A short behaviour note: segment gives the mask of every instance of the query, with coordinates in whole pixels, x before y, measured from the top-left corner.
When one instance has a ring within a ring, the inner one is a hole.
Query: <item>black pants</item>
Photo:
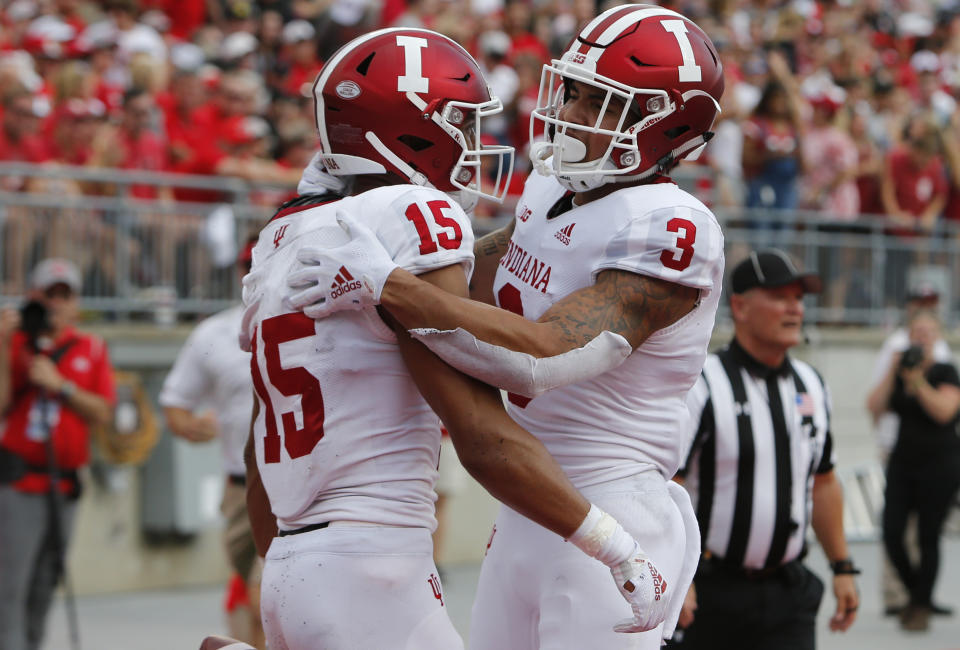
[[[960,483],[960,474],[954,462],[947,466],[919,471],[915,468],[904,467],[901,463],[891,462],[888,468],[883,521],[883,539],[887,554],[898,575],[909,593],[911,604],[930,605],[940,561],[939,544],[944,523]],[[907,553],[904,542],[904,533],[909,515],[913,512],[917,513],[920,560],[919,566],[913,566]]]
[[[798,561],[792,562],[775,575],[763,578],[750,578],[707,561],[702,561],[695,580],[698,604],[693,624],[683,632],[683,640],[673,646],[689,650],[811,650],[815,649],[815,620],[824,589],[823,582]]]

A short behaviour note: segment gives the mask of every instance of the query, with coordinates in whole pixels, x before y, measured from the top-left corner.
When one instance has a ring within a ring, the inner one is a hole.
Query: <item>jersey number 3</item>
[[[666,231],[678,234],[674,250],[668,249],[663,250],[660,257],[661,263],[666,267],[676,271],[682,271],[689,267],[694,254],[694,245],[696,237],[696,227],[691,221],[678,217],[670,219],[667,223]]]
[[[298,428],[293,410],[283,411],[281,418],[283,429],[283,445],[292,459],[309,455],[323,436],[324,406],[320,386],[316,378],[303,367],[284,368],[281,361],[279,346],[283,343],[315,335],[315,322],[299,312],[268,318],[260,324],[263,341],[263,356],[266,363],[267,378],[274,389],[286,397],[299,397],[303,428]],[[263,405],[267,434],[264,440],[264,463],[276,463],[280,461],[281,437],[278,430],[275,406],[260,371],[257,336],[254,332],[251,365],[254,388]]]
[[[508,282],[498,291],[497,296],[498,303],[501,308],[521,316],[524,316],[522,297],[518,288]],[[515,393],[508,393],[508,400],[513,404],[521,408],[525,408],[532,399]]]

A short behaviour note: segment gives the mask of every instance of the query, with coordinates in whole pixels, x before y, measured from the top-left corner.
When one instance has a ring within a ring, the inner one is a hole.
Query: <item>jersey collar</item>
[[[782,363],[777,367],[772,367],[762,363],[749,354],[739,343],[735,337],[729,345],[729,350],[733,359],[735,360],[737,364],[745,368],[754,376],[765,379],[773,375],[777,375],[782,377],[790,375],[791,370],[791,365],[789,355],[785,355]]]

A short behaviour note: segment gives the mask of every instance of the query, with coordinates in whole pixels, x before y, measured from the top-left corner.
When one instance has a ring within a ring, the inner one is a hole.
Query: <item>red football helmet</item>
[[[724,86],[722,66],[711,40],[693,22],[678,13],[652,5],[632,4],[618,6],[599,15],[578,34],[561,58],[544,67],[537,106],[531,121],[531,143],[537,121],[544,122],[551,141],[532,143],[530,157],[541,172],[554,174],[565,187],[574,191],[589,190],[611,182],[637,181],[668,170],[683,158],[695,159],[712,135],[710,130],[720,109],[719,102]],[[567,96],[567,83],[576,81],[607,93],[595,124],[579,124],[559,119],[558,113]],[[583,161],[585,150],[583,144],[568,134],[575,130],[612,136],[605,154],[593,161]],[[619,111],[619,118],[615,129],[599,128],[606,111]]]
[[[482,118],[501,112],[502,102],[493,96],[474,59],[456,42],[440,34],[424,29],[394,28],[376,31],[354,39],[335,53],[320,72],[314,86],[317,125],[321,143],[321,158],[328,172],[335,175],[380,174],[391,172],[415,184],[431,186],[445,192],[460,192],[461,202],[468,210],[480,195],[501,202],[508,186],[513,162],[513,147],[481,145]],[[483,158],[491,161],[494,172],[488,176],[480,170]]]

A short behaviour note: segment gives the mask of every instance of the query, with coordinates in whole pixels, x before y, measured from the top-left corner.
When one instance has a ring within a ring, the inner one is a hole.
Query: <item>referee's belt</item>
[[[748,581],[760,581],[780,578],[789,579],[795,575],[797,570],[801,568],[801,558],[796,558],[783,564],[773,567],[756,568],[744,567],[712,554],[710,551],[704,551],[700,564],[699,575],[723,575],[742,578]]]

